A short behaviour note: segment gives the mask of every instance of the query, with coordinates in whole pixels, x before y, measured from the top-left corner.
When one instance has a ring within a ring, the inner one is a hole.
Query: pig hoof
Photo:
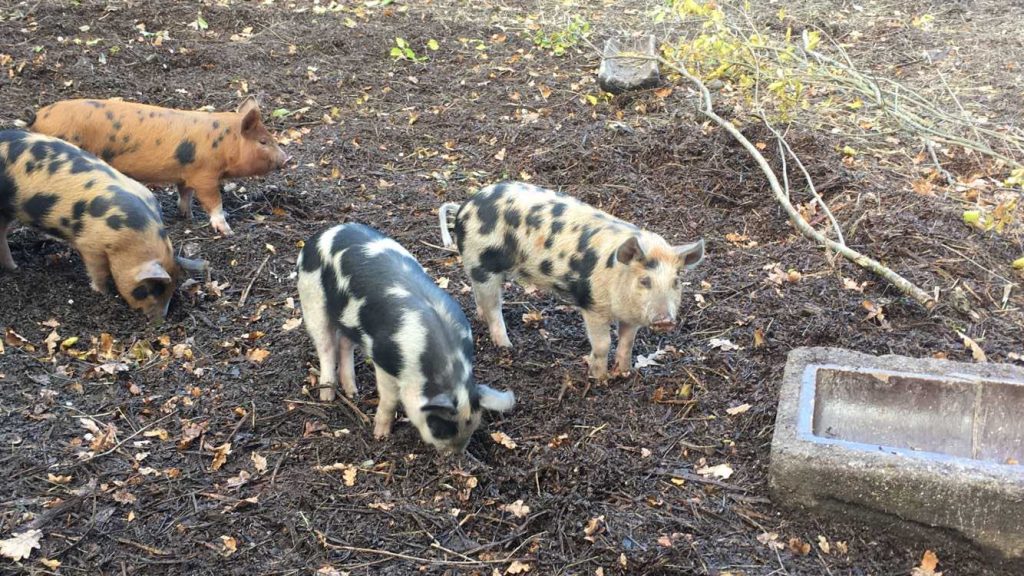
[[[333,387],[321,387],[319,395],[320,401],[325,402],[333,402],[336,397],[336,393]]]
[[[378,440],[382,440],[388,438],[390,435],[390,426],[384,427],[379,426],[375,426],[374,433],[374,438]]]
[[[96,281],[91,281],[90,286],[92,290],[101,294],[106,294],[107,292],[106,284],[105,282],[101,284]]]
[[[224,236],[232,236],[233,232],[231,228],[224,219],[217,220],[211,220],[211,225],[214,230],[220,234]]]
[[[608,372],[606,367],[597,368],[597,367],[591,366],[589,370],[589,376],[593,379],[600,381],[604,381],[608,379]]]

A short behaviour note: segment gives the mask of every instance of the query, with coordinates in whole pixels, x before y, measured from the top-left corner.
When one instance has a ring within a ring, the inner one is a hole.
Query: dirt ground
[[[260,94],[269,124],[295,159],[283,172],[240,182],[224,198],[235,237],[215,238],[201,212],[191,224],[177,216],[172,194],[159,192],[174,247],[212,264],[212,274],[179,290],[164,326],[150,327],[116,298],[91,293],[80,258],[67,245],[22,227],[9,237],[19,271],[0,275],[0,325],[8,335],[0,362],[0,538],[28,525],[43,530],[41,548],[21,564],[0,560],[2,573],[121,574],[518,574],[886,574],[907,574],[931,548],[946,575],[1022,573],[962,544],[912,539],[899,528],[879,530],[841,518],[811,519],[775,508],[768,500],[766,478],[780,376],[788,350],[801,346],[840,346],[864,352],[972,360],[957,331],[970,336],[997,363],[1023,352],[1020,278],[1007,265],[1023,253],[1020,236],[977,233],[961,223],[963,207],[953,195],[921,196],[910,191],[909,160],[843,162],[838,137],[795,130],[789,136],[846,231],[847,241],[925,287],[961,297],[976,313],[972,319],[943,304],[929,313],[869,273],[830,257],[793,232],[754,165],[734,142],[693,115],[692,95],[681,86],[666,96],[649,91],[590,104],[598,57],[587,47],[557,57],[535,45],[524,19],[547,3],[361,2],[322,12],[309,2],[43,2],[0,2],[0,124],[8,128],[28,108],[71,97],[118,97],[171,107],[233,109],[243,92]],[[579,313],[548,295],[512,287],[504,310],[515,352],[498,354],[475,319],[477,380],[516,391],[518,408],[481,426],[464,457],[437,456],[404,421],[387,442],[374,441],[364,418],[376,410],[371,368],[363,362],[356,371],[361,393],[352,405],[319,403],[304,392],[317,357],[298,319],[293,270],[300,241],[337,222],[367,222],[402,242],[471,311],[471,295],[455,254],[440,249],[435,209],[444,201],[459,201],[480,186],[509,177],[555,187],[678,242],[704,237],[708,254],[684,291],[682,326],[666,336],[640,331],[637,355],[666,351],[657,364],[610,383],[590,386],[585,378],[586,339]],[[595,43],[614,32],[600,18],[633,13],[609,2],[586,9]],[[395,61],[387,55],[398,36],[429,61]],[[698,469],[725,464],[734,472],[725,480],[700,475]],[[942,12],[937,23],[950,30],[963,23],[961,12]],[[775,267],[800,272],[799,281],[773,282]],[[916,49],[943,37],[899,38]],[[739,349],[711,348],[711,338],[728,339]],[[865,302],[884,310],[885,323],[870,317]],[[1019,89],[1006,85],[1006,101],[1019,100]],[[1003,105],[1008,122],[1021,110]]]

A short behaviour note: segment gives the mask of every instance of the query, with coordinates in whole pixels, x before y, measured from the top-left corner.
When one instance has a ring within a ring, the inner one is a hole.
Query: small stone
[[[599,84],[603,90],[615,94],[633,90],[652,88],[660,83],[660,74],[657,58],[656,38],[652,35],[638,38],[628,39],[611,38],[606,41],[598,74]]]

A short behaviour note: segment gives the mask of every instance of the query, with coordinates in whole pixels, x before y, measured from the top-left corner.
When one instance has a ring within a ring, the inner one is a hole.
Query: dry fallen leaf
[[[714,466],[698,468],[696,471],[699,475],[707,477],[708,476],[713,476],[725,480],[729,478],[734,472],[731,466],[727,463],[724,463]]]
[[[911,573],[911,576],[941,576],[943,572],[937,572],[936,569],[939,561],[936,554],[930,550],[926,550],[923,555],[919,566],[914,568]]]
[[[739,350],[740,347],[727,339],[721,338],[711,338],[709,341],[709,347],[713,349],[720,349],[723,351],[728,351]]]
[[[502,445],[511,450],[516,449],[517,445],[513,439],[503,432],[497,431],[490,434],[494,441]]]
[[[788,543],[790,551],[795,555],[801,556],[809,554],[811,550],[811,544],[804,542],[801,538],[795,537],[790,539]]]
[[[828,541],[823,535],[818,535],[818,546],[822,553],[827,555],[831,553],[831,547]]]
[[[500,509],[510,513],[517,518],[525,518],[530,512],[530,507],[524,504],[524,501],[520,499],[510,504],[501,506]]]
[[[753,333],[753,348],[761,348],[765,346],[765,338],[764,333],[762,328],[756,328]]]
[[[237,541],[234,537],[223,535],[225,536],[221,536],[222,544],[221,554],[226,557],[234,554],[237,550]]]
[[[594,535],[598,533],[603,529],[603,525],[605,521],[605,517],[602,515],[590,519],[587,523],[584,529],[585,539],[594,543]]]
[[[302,318],[292,318],[285,321],[281,327],[283,331],[291,331],[299,327],[302,323]]]
[[[8,558],[12,560],[19,561],[30,556],[32,548],[38,548],[42,533],[40,530],[30,530],[22,533],[13,533],[11,538],[0,540],[0,556]]]
[[[255,348],[250,350],[246,355],[247,359],[252,362],[258,364],[263,362],[270,354],[269,350],[259,348]]]
[[[726,409],[727,414],[734,416],[740,414],[747,412],[751,408],[751,404],[745,403],[740,405]]]
[[[262,473],[266,472],[267,468],[267,459],[254,451],[251,455],[251,459],[254,465],[255,469],[258,473]]]
[[[54,559],[50,559],[40,558],[39,562],[52,570],[56,571],[62,564],[59,560]]]
[[[355,485],[356,482],[358,469],[354,466],[350,466],[344,470],[343,474],[343,478],[345,485],[350,487]]]
[[[146,430],[143,434],[144,437],[158,437],[162,441],[167,441],[169,438],[169,433],[166,429],[160,428]]]
[[[543,317],[539,310],[533,310],[522,315],[522,319],[525,326],[530,327],[538,326],[543,322]]]
[[[210,468],[215,471],[220,469],[226,461],[227,457],[231,452],[231,443],[225,443],[213,449],[214,451],[214,457]]]
[[[229,488],[238,488],[242,486],[248,482],[252,475],[247,470],[241,470],[238,476],[230,478],[226,481],[226,486]]]
[[[963,333],[958,331],[957,334],[962,338],[965,348],[971,350],[972,356],[975,361],[981,363],[987,362],[987,357],[985,353],[975,341]]]
[[[531,571],[531,566],[527,563],[516,560],[505,570],[505,574],[523,574]]]
[[[47,479],[50,483],[57,484],[65,485],[70,483],[72,479],[72,476],[68,475],[61,476],[50,473],[47,474]]]

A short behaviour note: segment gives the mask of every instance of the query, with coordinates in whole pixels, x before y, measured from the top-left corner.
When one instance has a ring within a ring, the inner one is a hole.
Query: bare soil
[[[295,159],[289,168],[264,178],[244,180],[224,197],[235,237],[215,238],[201,211],[193,223],[181,220],[169,192],[158,192],[175,247],[212,263],[212,277],[179,290],[165,325],[152,328],[117,299],[91,293],[81,260],[67,245],[22,227],[9,237],[19,271],[0,275],[0,328],[22,335],[35,349],[8,341],[0,358],[0,538],[30,526],[43,530],[42,548],[20,564],[0,560],[0,573],[50,573],[40,558],[60,560],[62,574],[309,574],[323,567],[360,574],[492,574],[527,564],[535,574],[907,574],[931,548],[946,574],[1016,574],[964,544],[860,525],[843,518],[809,518],[778,509],[768,500],[766,479],[780,377],[788,350],[801,346],[839,346],[864,352],[972,360],[957,330],[976,340],[993,362],[1023,351],[1020,280],[1006,264],[1021,255],[1020,238],[974,232],[960,222],[962,208],[953,199],[915,195],[904,175],[865,158],[844,164],[834,138],[795,130],[789,136],[853,244],[925,287],[961,297],[976,313],[968,318],[945,304],[927,312],[883,282],[794,235],[756,168],[737,145],[693,115],[692,95],[681,85],[667,95],[649,91],[590,104],[598,56],[585,47],[558,58],[534,45],[529,28],[507,24],[526,8],[420,2],[318,14],[310,3],[0,2],[0,123],[10,127],[25,109],[72,97],[118,97],[171,107],[233,109],[243,91],[262,95],[264,110],[305,111],[267,120]],[[560,189],[677,242],[704,237],[708,256],[685,290],[682,326],[666,336],[641,331],[636,354],[667,350],[659,364],[604,385],[585,379],[586,339],[579,313],[548,295],[511,288],[505,310],[515,352],[499,354],[476,319],[478,380],[516,391],[517,410],[481,426],[464,457],[439,457],[403,421],[385,442],[374,441],[362,415],[373,416],[376,400],[369,364],[356,370],[361,392],[353,405],[320,403],[304,392],[317,359],[304,329],[284,329],[298,315],[293,272],[299,242],[337,222],[366,222],[402,242],[471,311],[467,280],[454,254],[440,249],[435,209],[444,201],[460,201],[478,187],[507,177]],[[82,418],[117,427],[116,440],[91,449]],[[426,62],[393,61],[387,52],[401,36]],[[723,463],[735,471],[727,480],[704,477],[696,470]],[[801,273],[797,281],[772,282],[775,265]],[[710,338],[728,338],[739,350],[711,349]],[[870,317],[864,302],[884,310],[885,323]],[[214,471],[216,446],[232,450]],[[352,472],[317,470],[336,463],[358,468]],[[55,330],[60,337],[51,353],[43,341]],[[208,29],[192,29],[199,8]],[[769,135],[750,128],[750,139],[770,141]],[[611,32],[594,24],[594,42]],[[102,333],[114,338],[106,356]],[[514,448],[491,437],[506,434]]]

